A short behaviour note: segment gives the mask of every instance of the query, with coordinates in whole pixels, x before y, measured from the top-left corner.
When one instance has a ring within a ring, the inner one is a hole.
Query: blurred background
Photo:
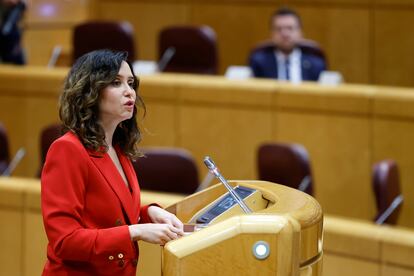
[[[9,1],[7,8],[4,0],[1,14],[5,22],[14,13],[23,64],[0,63],[0,132],[4,134],[0,139],[0,220],[0,244],[5,245],[0,252],[0,275],[39,275],[46,257],[42,250],[46,242],[42,226],[39,200],[41,168],[50,143],[60,135],[57,102],[65,76],[76,57],[99,46],[101,40],[105,48],[128,51],[136,73],[141,80],[139,90],[147,106],[147,115],[140,123],[145,132],[141,145],[150,162],[153,150],[156,158],[163,154],[184,156],[191,168],[170,167],[181,162],[155,158],[152,164],[137,164],[136,169],[142,190],[176,195],[168,203],[193,193],[216,182],[210,179],[202,162],[204,156],[211,155],[227,179],[263,179],[300,189],[314,196],[320,203],[325,216],[324,275],[414,275],[412,260],[414,255],[414,59],[412,54],[414,47],[414,0],[67,0],[45,0]],[[275,10],[286,5],[301,16],[306,45],[318,50],[326,60],[329,81],[292,83],[251,77],[248,64],[251,53],[270,39],[270,17]],[[10,40],[4,36],[0,40],[3,48]],[[150,175],[155,169],[155,175],[165,175],[163,180]],[[181,177],[178,171],[187,176],[191,174],[192,181]],[[13,184],[27,181],[31,184]]]

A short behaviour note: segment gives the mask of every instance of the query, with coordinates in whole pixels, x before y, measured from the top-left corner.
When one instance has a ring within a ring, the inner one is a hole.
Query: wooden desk
[[[412,260],[414,256],[414,233],[412,230],[398,227],[378,226],[368,222],[353,220],[332,216],[326,216],[324,222],[324,267],[323,271],[324,275],[346,276],[350,275],[357,276],[376,276],[383,275],[404,276],[413,275],[414,271]]]
[[[327,215],[324,219],[324,246],[323,275],[330,276],[346,276],[350,275],[359,276],[380,276],[384,275],[403,276],[413,275],[414,267],[412,260],[414,256],[414,231],[398,227],[377,226],[369,222],[359,221]],[[23,276],[40,275],[46,259],[46,248],[47,240],[43,227],[40,209],[40,183],[38,179],[18,178],[6,178],[0,177],[0,237],[0,275],[19,275]],[[141,242],[140,247],[141,251],[138,274],[145,276],[160,275],[159,260],[161,249]],[[142,204],[154,202],[167,206],[183,200],[184,196],[170,194],[142,191]]]
[[[47,238],[43,227],[43,223],[40,206],[40,182],[38,179],[22,178],[8,178],[0,177],[0,219],[2,222],[0,225],[0,275],[19,275],[23,276],[36,275],[40,275],[46,260],[46,254]],[[182,199],[185,196],[173,194],[157,193],[147,191],[141,191],[141,203],[145,205],[156,202],[163,206],[168,206]],[[145,275],[153,275],[153,270],[149,269],[144,269]],[[147,256],[140,259],[146,261],[151,261],[151,256]]]
[[[140,91],[147,105],[147,115],[142,125],[145,130],[143,145],[183,147],[191,151],[197,160],[202,177],[206,171],[201,159],[206,155],[211,155],[226,177],[234,179],[256,179],[256,151],[259,144],[266,141],[294,142],[303,144],[309,150],[315,182],[316,197],[326,213],[369,220],[375,215],[375,204],[371,184],[371,164],[382,159],[393,158],[398,162],[401,172],[402,192],[406,198],[399,224],[414,228],[414,202],[410,200],[414,192],[414,144],[414,90],[389,87],[346,85],[335,87],[318,86],[314,84],[292,85],[266,80],[229,81],[221,77],[207,77],[190,75],[163,74],[142,77]],[[34,177],[39,165],[39,131],[48,124],[57,121],[57,99],[67,69],[51,70],[38,67],[19,68],[7,66],[0,68],[0,117],[10,133],[12,154],[22,145],[28,152],[15,174]]]

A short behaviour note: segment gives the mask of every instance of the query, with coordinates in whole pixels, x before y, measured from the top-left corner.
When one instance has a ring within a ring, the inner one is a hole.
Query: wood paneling
[[[240,3],[222,4],[209,4],[204,2],[192,5],[190,23],[198,25],[207,25],[211,27],[216,31],[219,51],[219,59],[220,73],[223,74],[229,65],[247,65],[249,52],[260,41],[268,39],[269,35],[269,18],[275,8],[273,5],[269,6],[257,5],[244,5]]]
[[[205,156],[210,156],[216,163],[226,176],[231,179],[256,179],[256,174],[255,170],[256,164],[256,152],[257,148],[262,141],[267,141],[271,139],[270,118],[270,112],[255,110],[247,110],[221,107],[201,106],[187,106],[180,109],[180,127],[179,131],[180,141],[180,146],[190,150],[200,165]],[[202,176],[208,171],[201,165]],[[248,165],[247,169],[244,165]]]
[[[285,85],[278,88],[277,101],[276,106],[286,109],[301,110],[305,112],[317,111],[320,112],[330,112],[338,114],[357,115],[368,115],[371,111],[371,97],[374,95],[375,91],[374,87],[370,86],[353,85],[339,86],[316,86],[309,82],[298,85]]]
[[[25,102],[15,97],[9,96],[3,96],[1,98],[0,119],[5,127],[9,137],[10,156],[13,157],[20,147],[24,147],[25,143],[26,127],[26,112],[24,111],[25,107]],[[16,169],[15,174],[24,174],[29,170],[27,162],[26,164],[24,158]]]
[[[73,0],[69,1],[53,0],[29,0],[25,19],[28,25],[49,23],[56,24],[72,24],[89,18],[89,6],[93,0]]]
[[[323,276],[347,276],[351,275],[360,276],[382,276],[386,275],[401,276],[413,276],[414,266],[412,262],[414,254],[414,231],[402,228],[389,226],[379,226],[369,222],[340,218],[325,214],[324,218],[323,265]],[[40,210],[40,185],[39,180],[16,178],[0,178],[0,218],[2,222],[0,229],[0,275],[20,275],[24,276],[39,275],[43,267],[46,253],[46,242]],[[146,246],[140,246],[140,261],[138,275],[161,275],[161,248],[157,246]],[[157,202],[164,206],[179,202],[188,209],[188,205],[182,203],[191,203],[191,198],[185,199],[181,196],[142,191],[143,202]],[[232,230],[235,224],[224,228]],[[286,248],[286,244],[278,243],[282,248]],[[289,198],[278,192],[284,199]],[[245,246],[250,248],[253,241]],[[303,220],[309,223],[313,220]],[[290,203],[297,204],[296,200]],[[218,189],[224,189],[221,185]],[[266,268],[270,268],[271,264]]]
[[[295,4],[299,3],[301,4],[316,5],[320,4],[327,5],[340,5],[347,4],[352,6],[365,5],[373,3],[376,0],[287,0],[285,1],[289,4]]]
[[[330,276],[330,275],[341,276],[347,276],[351,275],[356,276],[380,276],[380,266],[378,263],[356,258],[351,258],[347,256],[340,256],[332,254],[328,252],[324,254],[324,258],[323,263],[324,263],[323,270],[323,275]]]
[[[35,176],[37,171],[40,158],[39,151],[40,144],[39,139],[40,132],[43,127],[58,120],[57,105],[58,96],[63,82],[63,78],[66,73],[66,69],[58,70],[51,70],[41,67],[28,67],[26,71],[18,67],[10,66],[0,68],[1,84],[0,119],[4,124],[10,136],[11,151],[12,157],[20,147],[24,147],[26,151],[26,155],[16,169],[15,175]],[[24,72],[31,74],[32,78],[27,78]]]
[[[41,275],[43,270],[44,265],[47,259],[46,249],[48,240],[45,232],[43,226],[43,221],[40,209],[36,211],[38,212],[27,211],[25,218],[25,227],[23,243],[23,250],[24,272],[20,275]],[[40,204],[40,198],[39,201]]]
[[[290,4],[298,10],[303,19],[306,37],[318,41],[325,50],[327,54],[331,70],[337,70],[342,72],[346,81],[362,83],[372,82],[371,63],[370,57],[373,46],[371,42],[372,30],[369,4],[372,0],[359,1],[351,0],[338,0],[336,1],[282,1],[275,3],[271,1],[180,1],[171,8],[170,1],[166,1],[150,4],[145,1],[117,3],[105,2],[100,5],[100,17],[106,19],[123,19],[131,21],[136,28],[139,43],[143,52],[141,59],[156,59],[157,44],[156,37],[161,27],[170,24],[181,24],[210,25],[217,33],[220,61],[220,73],[224,73],[226,68],[230,65],[243,65],[247,64],[249,52],[259,42],[269,38],[268,22],[270,16],[275,9],[282,4]],[[163,14],[163,9],[168,7],[173,11],[167,15]],[[143,24],[148,27],[144,29],[138,29]],[[141,10],[146,12],[141,15]]]
[[[9,275],[30,276],[41,275],[46,260],[47,248],[47,238],[44,230],[40,202],[40,180],[27,178],[8,178],[0,177],[0,219],[2,222],[0,225],[0,275]],[[140,256],[140,261],[138,275],[161,275],[161,246],[153,245],[144,244],[139,252],[146,252]],[[182,196],[170,194],[141,191],[142,204],[147,204],[156,202],[163,206],[167,206],[177,202],[184,197]],[[142,262],[151,263],[145,266]]]
[[[410,89],[354,85],[345,85],[337,87],[318,86],[310,83],[292,85],[266,80],[229,81],[221,77],[212,77],[178,74],[160,74],[151,76],[142,76],[140,92],[147,104],[148,114],[142,126],[149,131],[144,133],[143,145],[158,146],[178,146],[190,150],[196,158],[201,177],[207,172],[202,162],[204,155],[211,155],[228,179],[253,179],[257,177],[256,166],[256,151],[260,143],[272,141],[294,142],[303,144],[309,150],[315,181],[316,196],[327,213],[371,220],[376,212],[371,183],[371,167],[374,162],[387,158],[394,158],[400,164],[402,191],[406,199],[398,224],[413,227],[414,205],[409,199],[414,192],[411,184],[414,180],[414,148],[411,143],[414,139],[414,95]],[[57,97],[67,70],[49,70],[36,67],[17,68],[9,66],[0,68],[0,119],[8,129],[13,153],[21,146],[26,147],[27,153],[15,175],[35,176],[39,165],[39,131],[48,124],[57,121]]]
[[[146,101],[147,110],[147,114],[143,121],[142,120],[140,125],[143,136],[142,145],[145,146],[177,146],[177,141],[175,133],[177,130],[177,109],[174,105],[154,102],[152,101]]]
[[[62,46],[62,56],[65,62],[71,62],[70,58],[72,49],[71,41],[72,37],[72,27],[79,23],[89,19],[93,17],[93,13],[92,8],[96,9],[94,4],[95,0],[79,0],[71,1],[49,0],[30,0],[25,15],[25,27],[23,35],[23,45],[26,51],[28,64],[33,65],[41,65],[46,66],[52,54],[53,47],[58,46]]]
[[[40,136],[42,129],[49,125],[53,123],[59,122],[58,111],[57,105],[58,101],[57,94],[55,98],[41,99],[43,98],[33,98],[28,100],[26,109],[27,115],[25,123],[27,132],[25,135],[25,144],[31,151],[27,155],[24,160],[25,164],[30,167],[33,173],[30,175],[35,177],[40,167],[34,169],[34,165],[40,163]],[[34,115],[32,114],[36,114],[37,120],[33,120],[29,119]]]
[[[162,28],[172,25],[179,25],[188,23],[189,11],[188,5],[177,3],[142,2],[138,1],[131,3],[124,3],[116,1],[117,2],[105,2],[100,4],[97,14],[98,18],[108,20],[127,20],[133,25],[135,33],[135,46],[138,59],[145,60],[158,60],[158,35]]]
[[[326,53],[328,61],[329,70],[338,71],[342,73],[346,82],[359,83],[371,83],[370,72],[370,11],[359,7],[348,9],[338,7],[312,6],[295,6],[302,17],[304,26],[304,36],[320,43],[322,48]]]
[[[379,275],[383,275],[402,276],[411,276],[413,275],[413,271],[402,267],[398,267],[391,265],[383,265],[381,269],[381,274]]]
[[[351,83],[366,83],[405,86],[413,86],[414,82],[411,77],[414,67],[414,62],[410,57],[414,42],[411,27],[414,14],[414,0],[408,0],[230,0],[224,1],[212,0],[208,1],[194,0],[166,0],[152,1],[146,0],[62,1],[31,0],[26,20],[26,29],[24,43],[28,56],[29,64],[46,65],[51,53],[52,47],[56,45],[63,45],[64,57],[67,61],[71,51],[70,39],[71,28],[74,24],[91,19],[116,20],[127,20],[131,22],[135,30],[136,35],[135,39],[138,58],[144,60],[158,60],[158,34],[163,27],[179,24],[199,25],[204,24],[210,25],[217,33],[218,40],[220,73],[224,73],[226,68],[231,65],[246,65],[250,49],[255,45],[268,37],[268,23],[270,14],[280,5],[288,5],[298,10],[303,19],[305,36],[319,42],[327,55],[330,69],[340,71],[344,76],[345,81]],[[51,15],[42,15],[42,10],[48,11]]]
[[[412,263],[412,259],[414,255],[413,244],[414,246],[414,238],[412,230],[390,226],[379,226],[371,222],[366,222],[358,220],[352,220],[331,216],[326,216],[324,222],[324,229],[325,233],[324,244],[324,275],[337,275],[341,276],[350,275],[393,275],[404,276],[413,274],[414,267]]]
[[[374,42],[376,46],[374,50],[374,82],[378,84],[394,85],[413,86],[414,82],[413,74],[414,70],[414,60],[411,58],[414,46],[414,36],[412,27],[414,15],[414,9],[402,9],[400,10],[377,10],[375,13],[375,40]]]
[[[162,276],[162,251],[163,247],[159,245],[155,244],[151,244],[143,241],[139,241],[139,248],[140,252],[138,265],[137,270],[137,275],[150,276]]]
[[[20,211],[14,210],[5,210],[1,207],[0,214],[0,221],[2,221],[0,229],[0,243],[2,248],[6,248],[11,249],[6,251],[4,250],[0,250],[0,275],[22,275],[22,264],[21,253],[22,242],[20,237],[22,232],[22,215]]]
[[[405,204],[409,204],[412,200],[414,193],[414,185],[412,184],[414,181],[413,167],[414,157],[414,150],[412,146],[414,139],[414,121],[399,121],[391,119],[383,119],[379,118],[374,120],[373,129],[373,137],[382,137],[379,139],[374,139],[373,161],[376,162],[385,159],[394,159],[397,163],[399,167],[400,175],[401,190],[405,201],[401,211],[398,223],[402,225],[409,225],[414,215],[414,210],[407,208]]]
[[[168,82],[164,83],[158,83],[161,85],[155,85],[150,81],[142,81],[140,84],[139,92],[146,106],[146,113],[145,118],[137,120],[139,121],[143,136],[142,145],[147,146],[177,146],[177,138],[175,134],[177,130],[178,110],[177,112],[178,98],[178,94],[175,88],[169,85]]]
[[[37,65],[46,66],[52,56],[53,48],[58,46],[62,47],[62,55],[66,55],[71,54],[72,44],[72,31],[71,27],[61,27],[52,29],[45,28],[31,28],[25,31],[23,38],[23,45],[26,50],[27,60],[29,65]]]
[[[414,160],[414,151],[412,148],[412,142],[414,138],[414,93],[409,89],[386,87],[377,92],[373,102],[373,112],[374,116],[373,123],[373,137],[379,137],[373,140],[373,162],[377,162],[384,159],[394,159],[397,163],[399,167],[400,175],[401,190],[404,197],[405,203],[410,202],[414,192],[414,188],[412,184],[414,181],[414,174],[411,173]],[[414,215],[414,210],[402,207],[399,222],[401,224],[409,223],[412,219]]]
[[[381,89],[377,89],[376,97],[373,102],[373,111],[375,115],[383,117],[406,119],[414,119],[414,94],[412,89],[389,87],[385,87]]]
[[[412,235],[412,231],[408,229],[400,229],[397,236],[392,229],[385,228],[381,236],[382,237],[383,245],[382,259],[388,264],[404,266],[407,268],[412,266],[412,258],[414,255],[414,247],[413,249],[414,242],[414,238]]]
[[[297,112],[279,112],[277,116],[277,131],[274,140],[282,142],[296,142],[304,145],[309,151],[314,179],[316,197],[326,211],[333,214],[346,214],[350,217],[369,219],[373,217],[375,204],[370,184],[370,124],[368,118],[347,117],[334,115],[301,113]]]
[[[377,4],[381,5],[382,4],[387,4],[389,8],[389,6],[395,6],[399,7],[400,5],[405,6],[414,6],[414,1],[412,0],[372,0]]]

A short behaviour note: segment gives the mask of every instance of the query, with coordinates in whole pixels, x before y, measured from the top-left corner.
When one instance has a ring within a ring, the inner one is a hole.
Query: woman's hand
[[[183,223],[174,215],[157,206],[150,206],[148,209],[148,214],[150,218],[153,223],[137,224],[129,226],[130,235],[132,240],[143,240],[147,242],[159,244],[163,245],[167,242],[178,238],[184,235],[183,228]]]
[[[169,224],[181,230],[180,235],[181,237],[184,233],[183,232],[183,223],[173,214],[159,207],[155,206],[150,206],[148,209],[148,214],[153,223],[162,223]]]
[[[182,235],[182,230],[171,225],[163,223],[164,224],[152,223],[147,223],[143,224],[138,224],[130,225],[129,228],[130,235],[132,240],[142,240],[147,242],[152,243],[163,245],[168,241],[176,239]]]

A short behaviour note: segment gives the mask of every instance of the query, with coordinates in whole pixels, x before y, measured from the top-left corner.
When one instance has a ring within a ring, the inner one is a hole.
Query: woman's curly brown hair
[[[115,80],[123,61],[127,62],[131,70],[134,80],[133,88],[136,92],[139,85],[138,79],[135,76],[132,66],[128,63],[126,52],[116,52],[108,50],[98,50],[86,54],[80,57],[74,64],[65,80],[63,91],[60,97],[59,104],[59,112],[60,118],[66,130],[69,130],[77,135],[85,147],[92,150],[100,153],[104,153],[108,150],[108,146],[105,141],[105,134],[103,129],[99,122],[99,110],[100,92]],[[141,138],[141,133],[136,121],[137,107],[142,109],[145,115],[145,105],[138,93],[137,94],[133,115],[130,119],[125,120],[118,125],[115,131],[113,139],[113,145],[117,145],[128,156],[133,159],[139,156],[137,145]]]

